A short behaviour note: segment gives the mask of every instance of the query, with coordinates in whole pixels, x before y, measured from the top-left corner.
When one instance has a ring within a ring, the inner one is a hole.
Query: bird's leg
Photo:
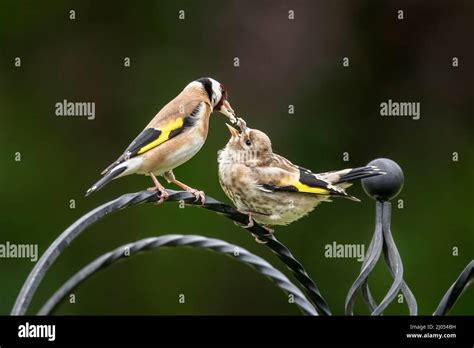
[[[164,178],[170,183],[172,183],[178,186],[184,190],[189,192],[193,194],[196,198],[196,201],[200,201],[202,205],[203,204],[205,203],[205,193],[202,191],[193,188],[181,182],[176,179],[173,172],[169,171],[164,173]]]
[[[269,236],[273,235],[274,231],[273,229],[268,226],[270,225],[262,225],[262,226],[268,233]],[[255,238],[255,241],[260,244],[265,244],[268,242],[259,238],[259,236],[252,234]]]
[[[248,216],[248,221],[247,225],[242,224],[244,223],[234,222],[234,223],[239,226],[246,229],[252,228],[254,225],[255,224],[251,212],[241,211],[239,210],[240,213]],[[257,235],[252,233],[252,235],[255,239],[256,242],[260,244],[266,244],[267,242],[260,239]]]
[[[156,191],[160,193],[160,198],[157,202],[157,204],[160,204],[167,199],[168,199],[169,195],[165,188],[162,186],[156,177],[151,171],[149,174],[153,181],[155,185],[154,187],[148,188],[148,190],[152,191]]]
[[[261,239],[256,235],[254,234],[251,235],[254,237],[256,243],[257,242],[259,244],[267,244],[268,242]]]
[[[246,229],[248,229],[254,226],[254,221],[252,217],[252,213],[248,212],[242,211],[239,210],[240,213],[248,216],[248,221],[247,225],[242,224],[244,223],[235,222],[237,225],[242,227]]]
[[[272,235],[274,232],[274,230],[269,226],[271,225],[263,225],[261,226],[265,228],[264,229],[268,232],[268,234]]]

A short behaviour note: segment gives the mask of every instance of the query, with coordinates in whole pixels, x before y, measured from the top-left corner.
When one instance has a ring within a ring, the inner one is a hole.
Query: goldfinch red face
[[[217,111],[225,115],[232,123],[236,122],[235,114],[230,104],[227,99],[228,98],[228,94],[224,87],[224,85],[215,80],[211,78],[201,78],[197,80],[202,86],[208,94],[213,110]]]

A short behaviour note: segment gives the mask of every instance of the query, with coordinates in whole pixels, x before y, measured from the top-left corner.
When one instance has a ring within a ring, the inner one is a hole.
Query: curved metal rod
[[[286,293],[294,295],[294,302],[304,314],[311,315],[317,315],[316,310],[299,289],[289,281],[287,277],[259,256],[251,253],[245,249],[218,239],[208,238],[202,236],[192,235],[164,235],[166,236],[154,237],[141,240],[121,246],[101,256],[90,263],[74,275],[58,290],[54,294],[39,311],[37,315],[49,315],[67,295],[82,283],[97,272],[110,266],[121,259],[127,259],[141,252],[166,247],[186,246],[211,250],[231,256],[255,269],[260,273],[268,277],[281,289]]]
[[[417,306],[416,299],[403,278],[403,266],[401,258],[392,235],[390,227],[391,211],[391,203],[387,201],[376,201],[376,222],[375,231],[362,266],[361,272],[349,291],[346,300],[346,314],[353,315],[353,306],[355,302],[356,292],[360,288],[362,292],[362,296],[365,303],[371,312],[371,315],[382,315],[384,310],[391,303],[401,289],[405,297],[411,315],[417,315]],[[373,255],[378,254],[379,257],[382,249],[385,261],[394,280],[390,288],[381,303],[377,304],[372,295],[368,283],[368,279],[369,273],[374,269],[378,256],[374,263]]]
[[[373,315],[380,315],[383,311],[394,299],[400,290],[403,280],[403,266],[402,261],[394,242],[390,229],[391,207],[391,203],[386,201],[382,203],[383,208],[382,217],[382,229],[383,233],[385,250],[384,253],[388,259],[389,258],[392,265],[391,271],[394,281],[384,298],[371,314]]]
[[[364,301],[371,313],[374,311],[378,304],[373,297],[370,290],[368,282],[368,275],[361,287],[362,295]],[[369,245],[367,252],[368,255],[370,255],[374,252],[374,248],[377,244],[380,249],[380,244],[383,244],[383,233],[374,233],[373,237]],[[377,218],[378,214],[382,213],[382,209],[377,209],[377,203],[376,206],[376,225],[379,220],[381,223],[381,217]],[[365,256],[362,267],[367,263],[369,257]]]
[[[408,286],[403,279],[401,287],[401,290],[404,295],[407,302],[407,305],[409,309],[410,315],[417,315],[417,303],[415,298],[413,294]],[[364,301],[372,314],[378,305],[371,294],[370,289],[368,283],[368,277],[362,286],[362,294]],[[389,270],[393,278],[395,273],[393,269],[393,262],[387,255],[387,249],[384,243],[383,251],[385,260],[389,267]],[[384,313],[380,313],[381,316]]]
[[[22,287],[10,315],[24,315],[41,281],[50,267],[65,248],[81,233],[90,225],[108,215],[117,211],[137,204],[158,202],[159,198],[159,193],[145,190],[139,192],[126,194],[116,199],[98,207],[81,217],[64,231],[47,249],[35,265]],[[306,272],[303,267],[293,256],[289,250],[272,235],[268,234],[267,230],[255,223],[253,227],[246,229],[268,243],[264,244],[271,249],[286,265],[294,274],[296,278],[304,288],[306,293],[313,303],[320,315],[330,315],[331,313],[327,304],[316,285]],[[248,216],[239,212],[230,206],[218,201],[208,195],[203,205],[195,201],[195,196],[189,192],[168,190],[169,196],[167,202],[182,201],[188,204],[193,204],[218,213],[232,220],[245,225],[248,221]]]
[[[362,284],[361,289],[363,299],[366,305],[369,309],[371,313],[374,311],[378,304],[377,303],[371,293],[368,282],[368,277],[367,277]],[[379,236],[379,238],[383,238],[380,235],[376,234],[374,234],[373,238],[370,244],[368,249],[367,254],[371,254],[373,252],[372,250],[374,242],[375,242],[376,236]],[[364,259],[363,265],[365,264],[367,259]]]
[[[367,280],[368,276],[375,266],[380,256],[382,248],[383,241],[382,232],[382,204],[376,204],[376,223],[375,230],[373,238],[373,244],[371,249],[369,245],[368,253],[366,255],[363,263],[361,267],[361,271],[359,275],[354,282],[348,292],[345,302],[345,315],[353,315],[353,309],[358,291],[361,287]]]
[[[451,286],[443,297],[435,312],[432,314],[436,316],[445,315],[449,312],[463,292],[466,289],[471,285],[474,280],[474,260],[472,260],[465,268],[460,275],[456,280]]]
[[[404,280],[402,280],[401,287],[400,289],[404,296],[406,300],[410,315],[417,316],[418,309],[416,299],[414,295]],[[396,261],[393,255],[389,252],[386,243],[384,246],[384,257],[387,264],[392,277],[395,275],[394,265]],[[394,242],[392,248],[395,249],[398,255],[398,250]],[[390,233],[391,235],[391,230]]]

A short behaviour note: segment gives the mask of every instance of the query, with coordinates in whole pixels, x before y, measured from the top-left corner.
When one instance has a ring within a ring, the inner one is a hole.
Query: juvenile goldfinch
[[[160,183],[156,177],[162,175],[169,183],[173,183],[183,189],[192,193],[203,202],[205,198],[204,193],[190,187],[176,179],[172,170],[184,163],[194,156],[202,147],[206,139],[208,132],[210,113],[216,110],[228,117],[233,124],[236,120],[234,113],[227,99],[227,93],[223,85],[211,78],[201,78],[188,84],[179,95],[162,108],[139,135],[131,143],[120,157],[102,172],[103,177],[87,190],[86,196],[97,191],[114,179],[133,174],[150,175],[154,183],[154,187],[160,194],[160,202],[167,199],[168,195],[165,189]]]
[[[271,141],[267,135],[261,131],[246,127],[244,122],[239,119],[241,126],[241,133],[234,128],[228,125],[231,137],[225,148],[219,151],[218,155],[220,184],[226,194],[241,212],[249,215],[249,228],[253,225],[252,219],[265,226],[272,232],[269,226],[274,225],[287,225],[301,218],[313,210],[320,202],[329,201],[332,196],[345,197],[358,202],[358,199],[347,194],[344,189],[349,187],[352,181],[377,175],[385,174],[375,167],[364,167],[314,174],[309,170],[293,164],[285,158],[273,152]]]

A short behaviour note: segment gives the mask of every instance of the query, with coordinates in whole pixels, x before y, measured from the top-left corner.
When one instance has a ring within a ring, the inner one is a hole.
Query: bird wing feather
[[[171,139],[196,123],[196,116],[204,106],[202,101],[196,100],[185,103],[179,103],[175,99],[162,109],[147,126],[130,144],[119,158],[105,169],[101,174],[105,174],[118,165],[129,159],[142,154],[150,150]]]
[[[293,164],[284,157],[274,154],[272,160],[268,166],[257,168],[260,172],[257,176],[259,179],[260,190],[276,192],[279,191],[323,195],[346,195],[343,189],[333,185],[329,181],[325,180],[320,176],[311,172],[311,171]]]

